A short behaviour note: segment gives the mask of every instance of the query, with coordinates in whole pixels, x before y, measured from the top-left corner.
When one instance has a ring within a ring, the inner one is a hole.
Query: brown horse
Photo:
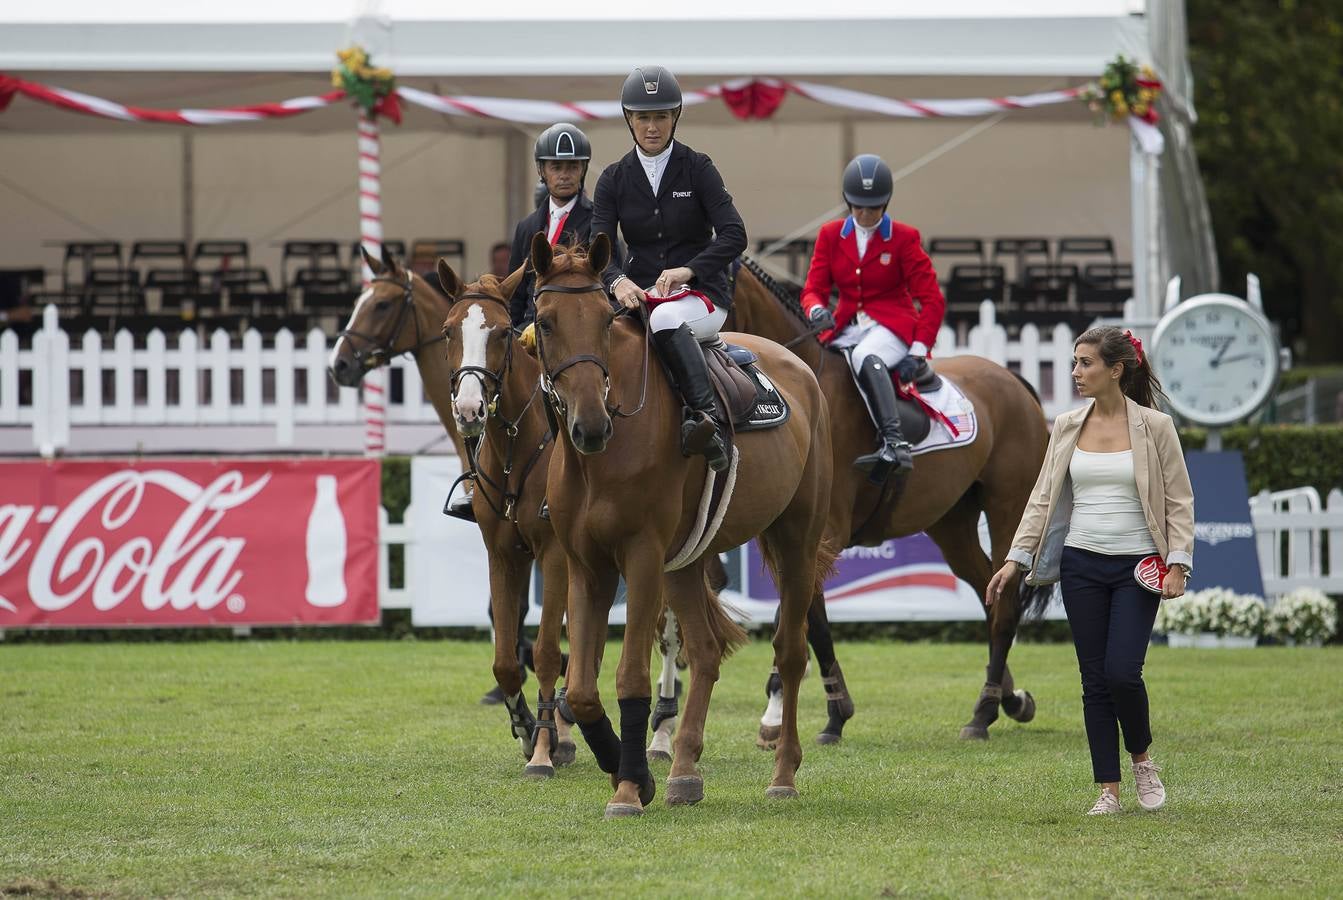
[[[845,546],[876,544],[925,530],[942,552],[952,571],[983,597],[990,577],[1003,563],[1044,457],[1048,434],[1038,398],[1023,380],[998,364],[975,356],[959,356],[937,361],[937,371],[961,388],[974,406],[980,430],[972,443],[919,456],[901,492],[894,478],[886,489],[873,486],[852,462],[877,444],[875,429],[843,355],[820,344],[799,305],[749,261],[737,277],[732,314],[726,326],[786,343],[816,374],[828,399],[833,430],[833,509],[839,513],[826,532]],[[1009,716],[1023,723],[1033,718],[1036,704],[1028,692],[1016,690],[1006,660],[1024,609],[1047,602],[1048,590],[1021,590],[1020,583],[987,612],[990,630],[987,676],[969,722],[960,731],[965,739],[988,739],[988,727],[997,719],[1000,705]],[[823,593],[817,593],[809,613],[809,632],[821,669],[842,692],[843,682],[830,640]],[[837,740],[846,714],[831,700],[829,722],[819,741],[828,744]],[[982,551],[977,530],[981,512],[987,517],[993,560]],[[776,732],[762,723],[760,741],[766,747]]]
[[[411,354],[415,359],[424,388],[460,459],[468,459],[465,443],[458,431],[452,396],[454,367],[444,351],[442,325],[453,303],[427,282],[406,269],[385,250],[381,261],[363,253],[375,278],[359,298],[332,351],[328,373],[339,386],[356,387],[367,371],[390,362],[396,355]],[[515,579],[508,593],[491,595],[491,605],[497,608],[502,598],[510,612],[494,616],[496,655],[507,652],[510,658],[508,684],[514,686],[507,694],[516,700],[523,675],[517,656],[520,611],[525,610],[528,592],[527,578]],[[524,755],[534,757],[531,713],[515,703],[509,711],[515,735],[522,742]],[[572,758],[573,743],[562,720],[557,762]],[[527,568],[531,560],[525,550],[514,550],[515,567]],[[478,519],[484,529],[489,509],[475,503]],[[542,755],[533,761],[538,765],[550,762]]]
[[[466,286],[442,258],[437,265],[440,285],[453,301],[442,323],[450,374],[444,383],[450,390],[455,427],[464,437],[482,437],[476,456],[477,485],[472,502],[488,555],[495,638],[494,675],[504,694],[514,733],[530,758],[523,773],[531,777],[551,777],[555,766],[573,762],[575,748],[567,722],[557,712],[555,685],[561,673],[560,629],[566,605],[567,562],[549,521],[541,517],[553,440],[539,397],[539,364],[522,349],[512,328],[507,304],[523,275],[522,267],[502,281],[490,274]],[[534,651],[540,720],[534,719],[521,692],[522,672],[517,660],[517,598],[527,596],[533,560],[542,572],[542,617]]]
[[[746,637],[724,612],[705,581],[705,557],[758,536],[783,598],[773,647],[783,684],[784,716],[769,797],[796,796],[795,773],[802,759],[796,728],[796,701],[805,663],[804,624],[807,606],[834,558],[822,548],[831,470],[830,423],[816,377],[794,357],[769,341],[746,335],[730,336],[760,355],[762,367],[791,404],[792,417],[778,429],[737,435],[738,462],[723,478],[741,472],[721,526],[702,554],[679,570],[664,572],[697,528],[697,512],[708,472],[703,457],[686,458],[680,451],[681,404],[660,364],[649,362],[649,336],[638,320],[614,314],[597,275],[608,263],[612,245],[605,234],[597,235],[587,254],[550,246],[542,233],[534,237],[530,255],[537,275],[536,347],[561,437],[552,458],[549,482],[551,514],[557,535],[569,554],[569,702],[601,769],[610,774],[615,791],[606,816],[640,815],[655,793],[644,750],[650,714],[650,656],[664,599],[681,624],[691,677],[667,788],[669,804],[694,803],[703,797],[703,780],[695,766],[702,750],[704,720],[722,657]],[[627,584],[626,630],[615,683],[622,719],[619,739],[603,709],[596,684],[597,663],[619,574]]]

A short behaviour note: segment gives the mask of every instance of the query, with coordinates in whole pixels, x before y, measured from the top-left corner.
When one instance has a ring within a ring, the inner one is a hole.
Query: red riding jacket
[[[911,347],[918,341],[931,350],[943,320],[945,301],[930,259],[923,250],[917,229],[884,216],[869,240],[864,257],[859,259],[852,216],[824,224],[819,231],[801,301],[808,316],[815,307],[827,306],[833,285],[839,288],[839,300],[833,312],[837,328],[819,334],[820,341],[827,342],[849,325],[861,309]],[[914,300],[919,300],[921,311],[915,309]]]

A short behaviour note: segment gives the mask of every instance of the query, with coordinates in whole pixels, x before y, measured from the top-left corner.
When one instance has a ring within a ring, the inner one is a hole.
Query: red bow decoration
[[[771,117],[783,101],[787,93],[787,88],[782,84],[753,79],[745,84],[735,87],[724,86],[721,91],[722,98],[733,114],[740,119],[767,119]]]
[[[1126,330],[1125,335],[1135,350],[1140,365],[1143,360],[1143,348],[1141,340],[1132,334],[1131,330]]]

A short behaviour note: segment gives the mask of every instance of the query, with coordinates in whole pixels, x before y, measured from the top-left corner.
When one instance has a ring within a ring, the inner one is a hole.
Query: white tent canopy
[[[726,5],[698,0],[656,10],[637,3],[599,0],[556,22],[553,2],[516,0],[486,15],[430,0],[396,0],[346,11],[380,16],[387,29],[363,27],[358,36],[406,84],[437,93],[568,100],[610,98],[627,70],[653,52],[689,89],[744,75],[803,78],[897,98],[995,97],[1073,86],[1094,78],[1116,54],[1151,60],[1145,14],[1161,0],[1030,0],[1010,5],[984,0],[946,0],[934,5],[898,0],[852,0],[839,9],[791,0]],[[100,121],[16,98],[0,119],[0,149],[8,160],[0,191],[17,196],[20,215],[0,227],[0,266],[53,258],[39,240],[83,237],[247,236],[325,236],[354,233],[353,177],[353,115],[338,107],[287,120],[202,131]],[[688,111],[683,137],[718,159],[755,236],[781,235],[834,205],[836,174],[850,153],[869,149],[884,154],[896,169],[929,156],[937,160],[897,187],[898,214],[933,234],[1107,233],[1131,259],[1128,138],[1118,129],[1093,129],[1084,110],[1073,106],[1014,112],[986,134],[941,155],[938,150],[974,125],[974,120],[891,121],[790,97],[770,121],[739,123],[717,102]],[[114,24],[105,3],[67,2],[0,10],[0,71],[137,106],[173,108],[257,103],[324,91],[336,49],[351,42],[352,28],[329,3],[245,0],[223,6],[131,0],[117,5]],[[528,201],[530,130],[491,121],[448,119],[410,108],[403,129],[384,128],[386,235],[394,237],[465,234],[473,272],[484,267],[486,249]],[[628,140],[619,122],[589,128],[600,164],[616,157]],[[167,182],[164,173],[180,167],[191,181]]]

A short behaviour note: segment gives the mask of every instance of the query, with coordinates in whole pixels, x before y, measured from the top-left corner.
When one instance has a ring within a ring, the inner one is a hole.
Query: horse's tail
[[[720,648],[721,658],[725,659],[737,649],[748,642],[749,636],[738,620],[744,618],[743,614],[730,605],[721,600],[709,567],[704,567],[704,590],[703,595],[706,606],[706,617],[714,637]]]
[[[1014,377],[1025,387],[1038,407],[1043,411],[1043,406],[1041,398],[1035,387],[1020,374],[1014,371],[1009,370]]]
[[[1018,604],[1020,612],[1020,620],[1040,620],[1054,594],[1054,585],[1029,585],[1026,581],[1026,573],[1021,573],[1018,584]]]

